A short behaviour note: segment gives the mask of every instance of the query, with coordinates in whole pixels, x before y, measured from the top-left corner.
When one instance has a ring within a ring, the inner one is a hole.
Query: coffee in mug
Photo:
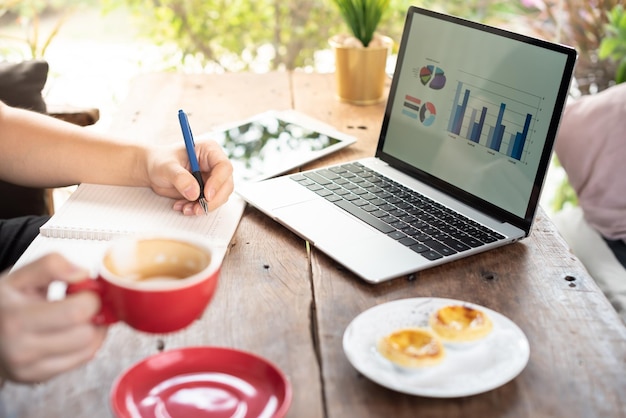
[[[186,279],[202,271],[210,264],[211,256],[206,250],[191,243],[169,238],[151,238],[147,239],[128,240],[124,243],[112,247],[104,256],[103,265],[112,275],[121,279],[135,282],[142,281],[162,281]]]

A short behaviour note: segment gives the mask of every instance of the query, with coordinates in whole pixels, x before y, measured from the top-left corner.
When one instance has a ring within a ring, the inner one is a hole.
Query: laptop
[[[530,234],[577,56],[575,49],[416,7],[409,7],[375,156],[347,163],[246,184],[236,191],[248,202],[303,238],[367,282],[378,283],[466,257],[521,240]]]

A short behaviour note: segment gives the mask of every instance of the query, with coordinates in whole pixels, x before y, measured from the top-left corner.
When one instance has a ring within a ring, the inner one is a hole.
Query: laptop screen
[[[394,162],[402,169],[465,201],[476,203],[504,217],[532,221],[552,150],[560,117],[569,86],[576,55],[573,49],[417,8],[411,7],[408,14],[381,134],[377,156],[385,160]]]

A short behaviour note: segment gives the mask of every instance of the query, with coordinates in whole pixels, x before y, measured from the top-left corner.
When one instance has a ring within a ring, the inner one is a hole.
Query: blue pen
[[[182,109],[178,111],[178,116],[182,132],[189,161],[191,166],[191,172],[198,182],[200,189],[200,195],[198,201],[206,214],[208,214],[208,208],[207,203],[204,197],[204,185],[199,166],[195,150],[195,145],[192,132],[188,120],[186,113]]]

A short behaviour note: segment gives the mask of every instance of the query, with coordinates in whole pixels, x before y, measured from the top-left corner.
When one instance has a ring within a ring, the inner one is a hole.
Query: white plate
[[[474,395],[494,389],[508,382],[517,376],[527,365],[530,353],[528,340],[522,330],[513,322],[497,312],[476,304],[452,299],[432,298],[413,298],[398,300],[375,306],[359,314],[348,326],[343,337],[343,349],[350,363],[361,373],[378,384],[399,392],[415,395],[438,398],[448,398]],[[376,348],[377,341],[382,337],[400,328],[412,326],[427,327],[429,315],[444,305],[460,304],[482,310],[490,316],[494,326],[492,331],[485,339],[466,347],[446,346],[446,358],[438,365],[410,371],[401,370],[379,354]]]

